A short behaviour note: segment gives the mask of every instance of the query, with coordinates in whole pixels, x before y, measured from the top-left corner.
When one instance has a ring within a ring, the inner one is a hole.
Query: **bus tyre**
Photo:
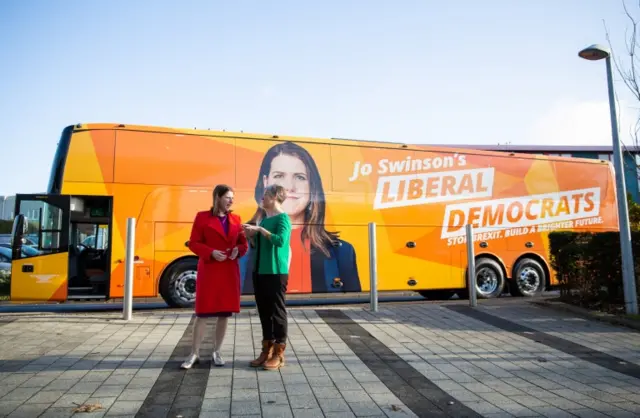
[[[505,282],[505,276],[501,267],[495,260],[488,258],[480,258],[476,260],[476,278],[475,282],[476,286],[476,292],[477,298],[486,299],[496,298],[501,296],[504,290]]]
[[[160,294],[168,305],[173,308],[190,308],[194,306],[195,302],[196,277],[197,267],[197,259],[189,258],[177,262],[168,269],[163,275],[160,281]]]
[[[546,286],[546,276],[543,268],[539,262],[530,258],[524,258],[517,262],[513,270],[513,277],[510,283],[510,293],[514,296],[532,297],[543,292]]]
[[[420,295],[429,300],[449,300],[455,293],[455,291],[447,290],[423,290],[418,292]]]

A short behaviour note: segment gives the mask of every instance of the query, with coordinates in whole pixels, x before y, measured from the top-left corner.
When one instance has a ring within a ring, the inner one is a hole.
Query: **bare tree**
[[[609,30],[604,22],[606,38],[612,53],[612,60],[618,74],[626,86],[628,90],[634,97],[639,105],[640,103],[640,59],[637,54],[640,52],[640,32],[638,27],[640,20],[633,15],[625,0],[622,0],[622,6],[628,21],[629,25],[625,31],[625,50],[624,55],[619,55],[614,52],[614,48],[612,43]],[[640,113],[638,115],[630,133],[633,141],[633,145],[640,146]],[[638,0],[634,10],[636,13],[640,13],[640,0]]]
[[[606,37],[612,56],[612,60],[619,76],[635,99],[636,106],[634,106],[636,114],[635,122],[631,125],[629,134],[632,140],[632,145],[640,147],[640,106],[640,85],[640,59],[638,55],[640,51],[640,33],[639,28],[640,18],[635,17],[634,14],[640,14],[640,0],[636,0],[635,5],[630,8],[625,0],[621,0],[623,9],[628,22],[628,26],[625,31],[625,51],[621,56],[614,52],[613,44],[611,40],[610,33],[605,22],[603,20]],[[637,179],[640,180],[640,165],[636,156],[624,147],[622,153],[629,153],[636,164]]]

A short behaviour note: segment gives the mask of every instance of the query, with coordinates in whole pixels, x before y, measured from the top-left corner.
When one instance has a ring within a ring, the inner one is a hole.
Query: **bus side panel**
[[[155,222],[192,222],[197,210],[205,210],[211,206],[211,188],[218,183],[234,184],[235,150],[233,139],[219,139],[200,136],[171,133],[128,131],[118,131],[116,138],[114,173],[115,215],[119,236],[114,236],[114,244],[119,237],[119,244],[112,259],[120,259],[123,254],[126,231],[126,218],[137,217],[136,254],[139,258],[136,270],[138,280],[134,281],[134,296],[158,296],[157,278],[163,270],[163,264],[155,262],[155,245],[163,246],[165,235],[157,235],[155,229]],[[124,266],[114,268],[116,272],[111,288],[113,296],[123,295]],[[182,199],[181,190],[198,189],[207,188],[197,199]]]
[[[211,189],[198,187],[162,186],[156,186],[147,196],[141,209],[140,217],[153,223],[153,231],[149,238],[147,246],[150,252],[148,256],[153,260],[153,279],[150,285],[157,294],[160,278],[168,265],[178,258],[189,255],[195,256],[185,245],[189,238],[193,221],[197,211],[206,209],[211,206]]]
[[[494,178],[490,159],[484,155],[462,156],[454,152],[431,152],[398,148],[392,149],[375,148],[364,144],[360,147],[332,145],[332,191],[327,200],[327,224],[359,224],[363,226],[359,232],[341,232],[341,239],[350,242],[367,237],[366,222],[377,222],[378,268],[379,290],[420,290],[465,288],[464,271],[466,267],[466,257],[460,258],[460,251],[464,251],[465,234],[464,223],[458,214],[447,217],[447,209],[452,204],[472,198],[483,199],[491,196]],[[368,246],[364,244],[363,253],[357,252],[358,259],[368,258]],[[364,289],[369,276],[360,274]]]
[[[94,183],[96,194],[112,194],[114,198],[114,215],[111,295],[122,295],[124,247],[127,217],[138,217],[140,232],[136,244],[136,255],[150,266],[155,294],[159,276],[167,264],[180,255],[191,254],[188,250],[158,250],[184,245],[196,212],[211,207],[211,189],[220,182],[236,187],[235,211],[246,221],[254,214],[265,184],[282,184],[292,193],[284,206],[297,226],[292,245],[293,271],[310,272],[314,282],[330,279],[331,273],[349,264],[355,255],[361,289],[368,289],[368,261],[367,222],[378,224],[378,262],[381,284],[386,291],[414,289],[407,283],[411,276],[425,288],[454,288],[464,285],[465,253],[464,226],[469,223],[474,226],[477,241],[487,241],[488,248],[482,249],[476,245],[476,253],[486,251],[512,265],[529,241],[548,252],[547,231],[540,226],[550,223],[554,229],[582,227],[597,230],[617,228],[615,197],[610,166],[590,162],[450,149],[404,149],[363,142],[350,142],[343,145],[242,138],[207,137],[177,133],[122,131],[117,132],[113,178],[117,184]],[[317,248],[309,248],[309,236],[316,237],[316,245],[332,233],[339,233],[341,251],[331,250],[330,261],[323,260]],[[305,279],[291,288],[302,293],[313,286]],[[109,166],[107,152],[98,164]],[[175,223],[182,226],[168,227],[156,223]],[[506,241],[506,231],[515,231]]]
[[[110,296],[116,298],[124,296],[124,290],[126,237],[127,231],[127,219],[131,217],[136,218],[136,234],[134,256],[138,258],[134,268],[134,297],[143,296],[147,297],[156,295],[157,291],[152,288],[152,280],[148,278],[149,283],[145,283],[145,277],[152,277],[153,257],[153,223],[144,217],[140,216],[141,209],[147,196],[154,191],[156,186],[123,184],[108,184],[107,188],[114,197],[113,202],[112,243],[111,241],[112,261],[110,288]]]
[[[133,293],[134,297],[155,297],[158,293],[153,279],[154,257],[154,225],[153,221],[141,216],[136,222],[136,234],[135,239],[136,241],[134,255],[138,258],[134,261],[133,284]],[[125,232],[125,241],[126,239],[126,230]]]
[[[399,257],[403,253],[412,259],[438,263],[446,252],[442,248],[451,249],[449,286],[432,279],[427,288],[457,287],[466,267],[464,226],[469,223],[474,227],[475,254],[489,254],[501,261],[509,278],[515,261],[525,253],[534,252],[548,257],[548,230],[573,229],[583,224],[597,225],[596,230],[611,227],[611,193],[608,187],[611,177],[600,164],[571,159],[558,160],[540,156],[520,156],[474,153],[440,150],[436,152],[332,145],[332,191],[327,200],[327,224],[356,224],[374,221],[383,229],[407,228],[405,232],[379,233],[378,240],[380,268],[386,277],[394,271],[397,277],[392,284],[381,283],[384,289],[407,290],[406,277],[416,268],[412,260],[405,260]],[[417,248],[428,246],[429,252],[407,252],[407,241],[419,238],[423,241]],[[340,238],[349,242],[357,238],[351,233],[343,233]],[[443,273],[436,267],[429,265],[429,272],[438,277]],[[484,241],[487,248],[479,248],[478,243]]]
[[[64,182],[103,183],[112,183],[114,171],[114,152],[116,131],[112,130],[96,130],[92,131],[86,131],[74,132],[72,135],[64,171]]]
[[[597,215],[586,217],[582,220],[575,221],[573,227],[577,231],[603,232],[619,230],[617,207],[617,198],[626,198],[626,196],[616,196],[615,176],[612,163],[603,161],[596,164],[580,164],[570,160],[555,162],[555,170],[557,174],[560,189],[568,188],[572,185],[579,184],[584,186],[575,188],[585,188],[592,187],[597,189],[597,194],[587,195],[588,201],[581,209],[591,208],[591,202],[597,210]],[[575,199],[570,196],[568,203],[576,205]],[[596,199],[598,194],[600,198]]]
[[[192,222],[156,222],[154,230],[156,241],[155,239],[154,268],[153,267],[154,275],[153,285],[156,290],[159,289],[159,283],[161,276],[169,264],[181,257],[188,256],[195,256],[185,245],[189,238],[190,232],[192,226]]]

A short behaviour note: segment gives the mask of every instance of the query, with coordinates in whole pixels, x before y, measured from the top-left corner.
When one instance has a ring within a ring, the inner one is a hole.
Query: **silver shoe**
[[[226,364],[225,363],[220,354],[218,351],[214,351],[212,356],[212,360],[215,366],[220,367],[224,366]]]
[[[189,369],[195,364],[199,362],[199,357],[195,354],[190,354],[184,362],[182,363],[181,368],[184,369]]]

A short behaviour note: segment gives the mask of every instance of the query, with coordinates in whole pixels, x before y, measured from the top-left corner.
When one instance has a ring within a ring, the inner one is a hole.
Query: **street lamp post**
[[[599,45],[592,45],[579,52],[579,56],[587,60],[594,61],[605,59],[608,85],[608,90],[613,146],[613,154],[617,192],[618,214],[619,220],[623,287],[626,310],[626,314],[638,314],[638,309],[631,237],[629,222],[623,161],[619,138],[611,59],[611,52],[606,48]]]

